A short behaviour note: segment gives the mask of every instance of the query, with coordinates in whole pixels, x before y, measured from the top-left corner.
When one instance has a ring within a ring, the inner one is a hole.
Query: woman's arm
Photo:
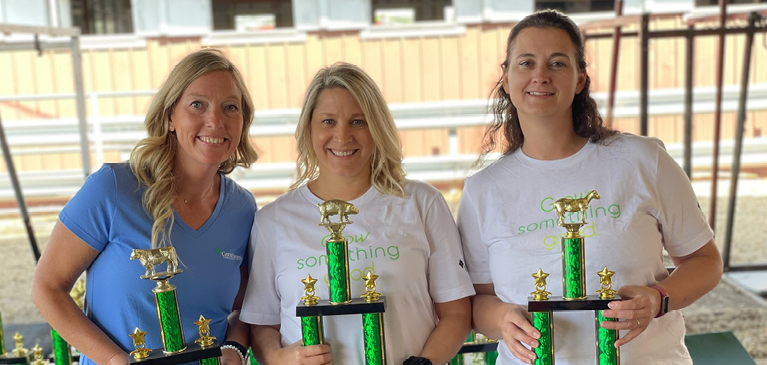
[[[300,340],[286,347],[282,347],[281,342],[280,325],[271,326],[267,325],[251,325],[251,347],[258,362],[263,365],[329,365],[331,361],[330,346],[326,344],[304,347]]]
[[[233,341],[245,347],[246,351],[250,343],[249,338],[249,326],[239,319],[240,314],[249,276],[247,266],[243,265],[240,267],[241,279],[239,289],[232,307],[232,311],[228,317],[228,325],[226,335],[226,341]],[[241,364],[241,359],[234,349],[226,348],[222,350],[222,360],[225,365],[232,364]],[[244,353],[241,355],[247,358],[248,354]]]
[[[69,343],[95,362],[101,364],[127,364],[128,360],[127,354],[90,320],[84,314],[70,296],[69,292],[77,279],[93,261],[99,253],[72,233],[62,222],[58,221],[53,230],[48,244],[40,259],[34,274],[32,289],[32,297],[33,301],[47,322]]]
[[[428,358],[434,364],[443,364],[448,363],[453,356],[458,352],[468,336],[471,329],[471,305],[469,297],[443,303],[435,303],[435,308],[439,321],[437,325],[428,338],[420,355],[420,357]]]
[[[494,339],[502,339],[514,356],[526,363],[536,358],[535,353],[526,347],[522,343],[534,348],[538,346],[538,340],[540,333],[529,323],[527,310],[522,306],[503,302],[496,296],[493,284],[475,284],[474,287],[477,294],[472,299],[472,326],[476,331]]]
[[[681,309],[691,304],[715,287],[722,277],[722,260],[713,239],[701,248],[689,255],[681,257],[671,257],[676,267],[670,276],[664,280],[656,284],[664,289],[669,295],[669,310]],[[616,346],[624,345],[641,334],[660,311],[661,297],[659,290],[645,286],[624,286],[619,291],[619,295],[626,300],[609,303],[611,310],[603,311],[604,317],[620,318],[626,320],[617,322],[602,322],[602,327],[610,329],[629,329],[630,331],[616,342]]]

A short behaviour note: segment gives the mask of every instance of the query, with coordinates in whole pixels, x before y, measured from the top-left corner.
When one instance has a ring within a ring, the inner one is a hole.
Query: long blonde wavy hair
[[[174,167],[178,146],[177,134],[169,132],[170,118],[179,99],[186,88],[195,80],[202,75],[218,71],[230,72],[242,95],[241,108],[243,119],[243,129],[240,136],[240,142],[232,156],[220,165],[218,171],[227,175],[237,166],[247,167],[257,160],[257,154],[249,137],[249,130],[253,118],[254,106],[241,74],[232,62],[227,59],[219,50],[204,49],[188,55],[175,66],[164,83],[155,96],[146,115],[144,124],[149,136],[137,143],[131,153],[129,161],[132,172],[146,188],[142,198],[143,206],[154,218],[151,235],[152,248],[171,245],[170,235],[174,220],[172,204],[177,194]]]
[[[313,148],[311,138],[311,118],[322,90],[340,88],[348,90],[358,103],[367,121],[370,132],[375,145],[371,158],[371,169],[370,182],[380,193],[404,197],[405,174],[402,164],[402,155],[400,138],[391,114],[382,94],[372,78],[356,65],[339,62],[318,71],[309,85],[305,95],[295,135],[298,149],[297,168],[297,179],[289,189],[293,190],[319,177],[318,159]]]

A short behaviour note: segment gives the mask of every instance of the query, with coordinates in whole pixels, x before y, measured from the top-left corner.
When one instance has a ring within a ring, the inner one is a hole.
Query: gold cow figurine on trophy
[[[564,214],[567,212],[579,212],[581,216],[581,222],[585,225],[585,212],[591,199],[600,199],[599,195],[595,190],[591,190],[585,197],[576,199],[564,198],[559,199],[554,203],[558,217],[558,226],[564,226]]]
[[[154,266],[167,261],[167,267],[165,272],[160,274],[168,273],[169,274],[176,274],[181,272],[177,269],[178,263],[178,259],[174,247],[162,247],[148,250],[138,249],[134,249],[131,254],[130,260],[138,259],[141,264],[145,267],[146,273],[140,278],[149,278],[157,275]]]

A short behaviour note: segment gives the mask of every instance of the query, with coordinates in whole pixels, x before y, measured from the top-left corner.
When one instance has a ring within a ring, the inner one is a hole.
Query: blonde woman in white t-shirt
[[[584,227],[587,289],[590,295],[600,288],[597,272],[605,266],[614,271],[613,286],[624,300],[612,303],[604,315],[620,321],[600,323],[603,328],[620,330],[621,364],[693,364],[684,345],[684,323],[678,309],[684,308],[713,288],[721,278],[722,260],[686,176],[657,139],[621,134],[604,127],[589,91],[590,80],[586,70],[583,41],[576,25],[567,17],[553,10],[534,13],[516,24],[508,37],[506,58],[501,65],[503,74],[496,86],[494,100],[495,120],[487,130],[483,154],[502,149],[502,158],[466,180],[458,212],[458,224],[469,269],[477,294],[473,300],[473,321],[475,329],[493,338],[503,339],[499,346],[499,365],[531,363],[540,333],[531,325],[526,311],[527,297],[535,288],[531,274],[541,268],[550,274],[548,291],[562,296],[561,285],[556,284],[562,276],[559,240],[565,229],[557,226],[553,202],[563,197],[580,198],[597,189],[602,199],[592,201],[586,217],[589,224]],[[594,364],[594,312],[558,312],[554,317],[554,348],[557,365]],[[661,259],[664,248],[671,256],[676,268],[669,276]],[[667,296],[668,308],[661,306]]]
[[[298,149],[298,178],[290,191],[256,213],[251,239],[254,260],[241,314],[242,321],[251,324],[252,349],[261,364],[362,364],[364,359],[362,326],[360,316],[324,317],[324,345],[302,346],[300,321],[294,311],[304,291],[300,280],[309,274],[317,278],[316,295],[328,299],[327,262],[323,245],[329,233],[316,224],[321,219],[316,205],[326,200],[339,199],[351,202],[359,211],[343,232],[349,242],[349,262],[352,296],[359,296],[365,292],[362,276],[369,271],[378,276],[377,291],[387,296],[387,306],[384,318],[387,364],[445,364],[457,353],[469,332],[471,312],[469,297],[474,291],[464,264],[459,234],[446,203],[439,191],[424,182],[405,180],[399,136],[383,96],[371,78],[356,65],[338,63],[318,71],[306,93],[296,133]]]

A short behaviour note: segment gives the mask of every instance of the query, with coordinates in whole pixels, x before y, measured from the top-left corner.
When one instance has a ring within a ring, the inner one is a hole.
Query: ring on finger
[[[637,329],[641,324],[639,319],[638,318],[634,319],[636,320],[636,324],[637,326],[636,325]]]

